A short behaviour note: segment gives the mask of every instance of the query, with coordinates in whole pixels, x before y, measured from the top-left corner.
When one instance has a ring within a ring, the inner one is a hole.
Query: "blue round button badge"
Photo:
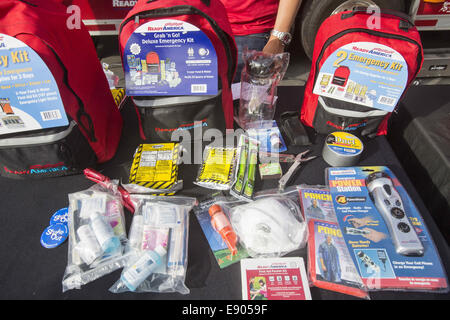
[[[50,220],[50,225],[55,225],[53,224],[61,223],[67,225],[68,223],[68,209],[67,207],[59,210],[54,213]]]
[[[68,226],[62,223],[57,223],[47,227],[42,234],[41,237],[40,241],[42,246],[46,248],[54,248],[58,246],[66,240],[68,236]]]

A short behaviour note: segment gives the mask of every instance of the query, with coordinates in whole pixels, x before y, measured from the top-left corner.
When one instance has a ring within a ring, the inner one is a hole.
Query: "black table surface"
[[[450,85],[434,85],[432,86],[419,86],[410,88],[397,111],[391,119],[391,130],[388,136],[388,140],[392,146],[404,169],[410,177],[416,189],[420,193],[425,204],[440,228],[449,245],[450,243],[450,121]]]
[[[53,249],[46,249],[40,245],[40,237],[43,231],[49,224],[50,217],[55,211],[68,205],[68,194],[89,188],[93,183],[81,175],[37,180],[13,180],[1,178],[0,183],[2,206],[0,217],[0,299],[59,300],[78,299],[128,300],[241,300],[241,287],[240,264],[236,263],[224,269],[219,268],[195,215],[191,211],[189,229],[188,267],[186,277],[186,284],[191,291],[187,296],[176,293],[130,293],[114,294],[107,291],[120,277],[120,269],[80,288],[62,293],[62,280],[67,262],[68,241]],[[441,257],[445,270],[450,270],[450,251],[443,237],[384,136],[365,142],[365,150],[359,165],[385,165],[390,167],[414,200],[428,227]],[[117,154],[113,160],[97,168],[106,175],[112,178],[127,179],[133,154],[137,145],[141,142],[138,133],[136,115],[130,103],[126,103],[122,110],[125,121],[124,130]],[[319,158],[303,166],[296,176],[293,184],[324,185],[324,169],[329,166]],[[390,300],[427,300],[450,299],[450,294],[435,293],[382,291],[370,293],[371,299]],[[184,188],[178,194],[198,197],[214,191],[193,185],[199,165],[181,165],[179,176],[184,182]],[[302,101],[303,87],[281,87],[278,92],[279,96],[277,113],[287,110],[299,110]],[[346,295],[316,288],[311,288],[312,298],[326,300],[357,299]],[[310,136],[314,143],[310,148],[312,154],[320,155],[324,136]],[[293,252],[288,256],[301,256],[306,260],[306,248]],[[257,185],[261,189],[276,186],[266,183]],[[132,218],[130,213],[126,213],[127,230]],[[297,153],[307,148],[291,149],[287,152]]]

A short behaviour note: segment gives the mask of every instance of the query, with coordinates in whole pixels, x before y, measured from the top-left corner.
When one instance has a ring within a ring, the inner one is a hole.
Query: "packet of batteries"
[[[249,123],[248,126],[247,132],[250,137],[260,142],[259,149],[261,152],[276,153],[283,152],[287,151],[287,147],[277,124],[276,120],[268,120],[264,121],[257,121]]]
[[[209,145],[205,149],[203,155],[203,162],[198,172],[196,180],[194,184],[210,189],[219,190],[226,190],[230,189],[235,166],[236,148],[228,147],[217,147]]]
[[[237,159],[235,174],[232,186],[230,190],[230,194],[235,197],[247,201],[251,201],[254,193],[258,160],[259,142],[243,134],[240,136],[239,141],[236,159]]]
[[[160,143],[158,144],[143,144],[139,145],[135,153],[132,165],[130,172],[129,185],[124,185],[124,188],[131,193],[149,193],[152,195],[172,195],[182,188],[182,181],[178,180],[179,165],[181,148],[179,143]]]
[[[78,289],[82,286],[118,269],[123,267],[127,260],[124,251],[127,241],[125,228],[124,211],[121,201],[120,194],[104,188],[99,185],[95,185],[87,190],[69,194],[68,226],[69,232],[68,262],[63,279],[63,292],[73,289]]]
[[[369,299],[368,291],[363,282],[354,264],[346,245],[341,231],[337,222],[329,189],[323,186],[316,186],[300,185],[298,188],[302,213],[308,224],[308,274],[311,285],[324,289],[354,296],[360,298]]]
[[[131,198],[137,209],[133,217],[129,235],[129,239],[125,251],[129,257],[118,281],[109,289],[112,293],[128,292],[177,292],[185,295],[190,292],[185,283],[187,264],[188,236],[189,212],[198,203],[195,198],[175,196],[169,197],[142,195],[132,195]]]
[[[248,257],[248,253],[239,243],[237,235],[232,226],[228,214],[231,207],[237,205],[246,203],[246,202],[230,196],[223,195],[221,191],[208,196],[200,201],[198,205],[194,207],[194,212],[202,229],[215,258],[220,268],[225,268],[243,259]]]

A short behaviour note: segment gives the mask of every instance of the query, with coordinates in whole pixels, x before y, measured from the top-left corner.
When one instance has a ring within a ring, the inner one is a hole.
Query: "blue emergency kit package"
[[[382,290],[394,290],[448,292],[448,280],[432,238],[415,204],[400,182],[389,168],[384,166],[374,166],[370,167],[341,167],[327,168],[324,173],[330,192],[339,225],[350,253],[364,283],[371,291]]]
[[[397,104],[403,93],[407,85],[408,77],[408,66],[403,56],[393,49],[379,43],[359,42],[348,44],[340,48],[326,60],[322,66],[314,88],[314,94],[321,96],[335,99],[385,111],[391,112]]]
[[[130,37],[124,50],[124,66],[127,96],[168,96],[191,95],[216,95],[218,91],[218,71],[216,51],[206,34],[197,27],[187,22],[171,19],[158,19],[144,24],[137,28]]]
[[[65,126],[69,124],[61,98],[56,81],[46,64],[35,51],[20,40],[4,34],[0,34],[0,65],[1,69],[0,76],[1,91],[0,100],[0,135],[31,131]]]

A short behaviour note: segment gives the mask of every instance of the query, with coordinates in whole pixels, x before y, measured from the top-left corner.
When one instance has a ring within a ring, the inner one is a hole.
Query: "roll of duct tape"
[[[356,164],[360,159],[360,157],[364,149],[364,146],[361,140],[356,136],[346,132],[335,132],[328,135],[325,141],[322,154],[325,161],[330,165],[334,167],[343,167],[352,166]]]

